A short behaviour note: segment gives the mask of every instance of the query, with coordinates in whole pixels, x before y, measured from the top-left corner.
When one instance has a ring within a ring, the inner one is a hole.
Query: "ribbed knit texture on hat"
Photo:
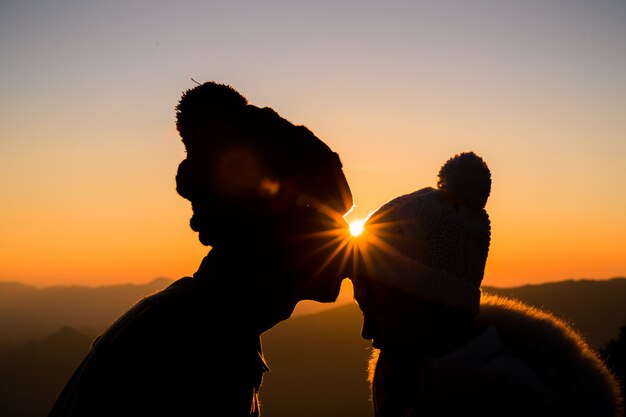
[[[383,206],[369,218],[366,228],[384,243],[382,248],[373,250],[372,262],[374,270],[371,278],[414,295],[465,311],[477,313],[480,300],[480,286],[484,273],[490,242],[490,221],[484,207],[463,205],[455,196],[442,189],[425,188],[413,193],[396,198]],[[485,164],[487,179],[490,188],[490,174]],[[484,172],[479,175],[484,186]],[[472,187],[474,183],[470,182],[465,187]],[[471,194],[472,190],[463,190]]]

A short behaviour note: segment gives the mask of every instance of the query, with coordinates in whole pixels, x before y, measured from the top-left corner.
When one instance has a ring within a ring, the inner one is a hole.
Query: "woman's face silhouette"
[[[354,289],[354,297],[363,313],[362,338],[372,341],[373,347],[390,352],[412,350],[427,342],[429,337],[436,332],[438,321],[436,317],[436,312],[431,303],[379,282],[367,276],[361,276],[357,279],[353,279]]]

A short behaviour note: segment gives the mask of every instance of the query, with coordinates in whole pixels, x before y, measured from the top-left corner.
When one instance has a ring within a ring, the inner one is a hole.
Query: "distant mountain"
[[[503,288],[483,287],[484,291],[515,298],[524,301],[533,306],[547,310],[568,322],[583,334],[591,346],[598,348],[602,347],[612,338],[617,336],[620,327],[626,323],[626,278],[615,278],[608,280],[571,280],[535,285],[528,285],[512,288]]]
[[[272,417],[314,416],[337,417],[367,417],[372,415],[366,378],[367,363],[371,351],[369,342],[360,338],[361,316],[358,306],[344,297],[344,305],[336,307],[325,305],[321,307],[331,309],[316,313],[304,314],[281,323],[263,335],[264,349],[271,371],[265,378],[261,392],[263,414]],[[66,327],[59,326],[44,336],[0,353],[0,416],[25,417],[43,417],[73,371],[87,352],[93,339],[93,330],[81,331]],[[532,305],[546,309],[569,321],[583,333],[593,347],[599,348],[618,335],[620,327],[626,323],[626,278],[618,278],[605,281],[579,280],[504,289],[485,287],[485,291],[517,298]],[[72,317],[58,299],[72,300],[61,297],[54,291],[50,292],[63,314],[57,312],[50,306],[30,315],[26,308],[21,308],[22,318],[41,319],[43,310],[56,322],[61,316],[80,326],[103,328],[111,319],[111,313],[103,314],[106,309],[89,305],[90,296],[98,295],[94,304],[103,303],[108,299],[95,289],[88,291],[73,289],[75,297],[82,296],[82,305],[77,314],[86,315],[93,310],[94,317]],[[44,291],[17,285],[0,287],[0,321],[15,329],[21,327],[6,314],[9,310],[4,303],[8,298],[8,291],[14,291],[15,298],[30,297],[31,304],[48,303],[47,298],[32,292]],[[165,286],[168,282],[162,281],[150,286],[119,286],[115,289],[105,289],[109,297],[127,297],[116,306],[118,315],[139,298]],[[20,330],[22,334],[30,334],[27,328]],[[346,287],[344,292],[348,294],[350,287]]]
[[[140,299],[168,286],[173,280],[165,278],[158,278],[146,284],[109,285],[97,287],[75,286],[55,286],[39,288],[18,283],[0,281],[0,354],[29,340],[42,338],[64,326],[68,326],[90,335],[96,335]],[[331,309],[351,301],[352,297],[352,288],[349,280],[344,280],[341,294],[336,303],[323,304],[311,301],[303,301],[298,304],[293,317]]]
[[[372,416],[373,412],[369,400],[369,386],[367,382],[367,368],[371,350],[369,341],[360,338],[361,322],[361,313],[355,302],[332,310],[288,320],[278,325],[262,336],[265,355],[271,370],[264,379],[261,391],[262,414],[272,417],[318,417],[349,417]]]
[[[45,417],[63,387],[88,350],[92,342],[91,338],[65,326],[60,330],[39,341],[32,341],[14,350],[0,355],[0,416],[25,417]]]
[[[32,286],[16,282],[0,281],[0,303],[10,302],[18,297],[29,294],[36,290],[36,288]]]
[[[173,281],[165,278],[158,278],[146,284],[140,285],[133,284],[113,285],[96,287],[74,286],[55,286],[38,289],[34,287],[8,282],[0,282],[0,326],[6,325],[15,318],[28,319],[44,319],[78,327],[90,326],[96,324],[100,325],[111,320],[111,311],[127,309],[141,297],[155,292],[165,287]]]
[[[172,281],[165,278],[159,278],[143,285],[127,284],[96,287],[72,286],[54,286],[41,289],[13,282],[0,282],[0,353],[31,339],[42,338],[64,326],[69,326],[93,334],[99,332],[138,300],[169,285]]]

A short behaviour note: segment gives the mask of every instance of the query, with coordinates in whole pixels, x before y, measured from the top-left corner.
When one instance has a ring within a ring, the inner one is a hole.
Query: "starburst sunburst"
[[[360,220],[356,220],[350,223],[349,229],[352,236],[355,237],[359,236],[363,231],[364,229],[365,220],[361,219]]]

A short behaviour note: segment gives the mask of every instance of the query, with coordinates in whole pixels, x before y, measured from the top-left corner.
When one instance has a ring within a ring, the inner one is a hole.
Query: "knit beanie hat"
[[[261,108],[248,103],[247,99],[231,86],[214,82],[206,82],[186,91],[176,107],[176,126],[186,150],[186,158],[180,163],[176,176],[177,193],[192,203],[193,215],[190,221],[191,228],[199,233],[199,239],[204,245],[217,246],[231,241],[241,245],[242,233],[249,237],[252,232],[266,239],[275,233],[274,221],[302,201],[317,201],[338,218],[352,208],[353,198],[339,156],[306,127],[293,124],[268,107]]]
[[[236,200],[265,193],[271,194],[281,180],[290,179],[297,183],[297,188],[342,214],[352,207],[352,195],[343,171],[339,156],[306,127],[293,124],[268,107],[260,108],[249,103],[245,97],[229,85],[207,82],[184,92],[176,108],[176,126],[181,136],[187,155],[180,167],[177,177],[177,190],[181,196],[192,201],[202,199],[231,197]]]
[[[490,222],[485,206],[491,189],[491,174],[485,162],[473,152],[466,152],[455,156],[447,161],[439,171],[437,189],[429,187],[397,198],[387,203],[370,216],[365,226],[366,233],[372,234],[371,262],[367,265],[371,278],[410,294],[474,314],[478,312],[480,300],[480,286],[483,276],[490,243]]]

